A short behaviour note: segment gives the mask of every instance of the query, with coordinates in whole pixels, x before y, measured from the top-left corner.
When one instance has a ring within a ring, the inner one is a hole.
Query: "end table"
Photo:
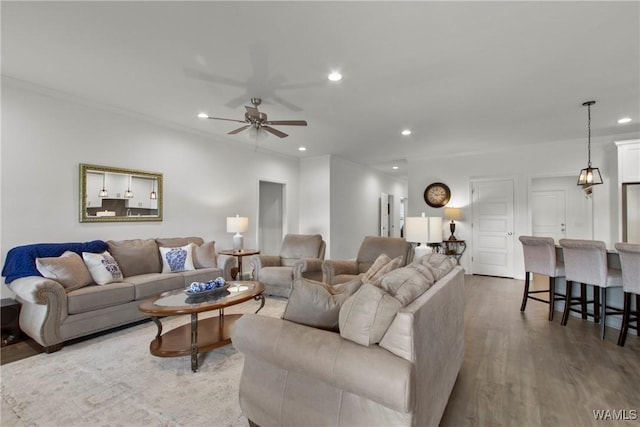
[[[243,257],[248,256],[260,254],[260,250],[251,249],[233,250],[222,250],[217,253],[225,255],[233,256],[237,258],[238,266],[238,271],[236,275],[236,280],[242,280],[242,261]]]

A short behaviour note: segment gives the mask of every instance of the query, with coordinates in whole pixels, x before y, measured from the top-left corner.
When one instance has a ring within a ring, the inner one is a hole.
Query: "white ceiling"
[[[592,99],[598,101],[592,108],[592,136],[640,132],[640,2],[210,2],[2,2],[2,75],[95,103],[190,129],[233,144],[251,144],[245,134],[225,135],[239,123],[197,119],[199,111],[218,117],[242,119],[250,97],[263,97],[262,109],[272,120],[307,119],[309,127],[277,127],[291,135],[283,140],[270,135],[261,148],[300,157],[330,154],[386,170],[408,158],[488,150],[521,144],[586,139],[587,112],[582,102]],[[334,69],[345,76],[340,83],[329,83],[325,76]],[[615,121],[626,115],[634,121],[621,127]],[[410,137],[399,135],[403,128],[413,129]],[[301,144],[308,148],[303,154],[296,150]]]

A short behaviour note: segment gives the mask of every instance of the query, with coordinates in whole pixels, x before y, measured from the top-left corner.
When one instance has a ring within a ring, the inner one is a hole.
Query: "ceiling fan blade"
[[[288,136],[289,135],[285,133],[271,127],[262,125],[261,128],[268,132],[281,138],[284,138]]]
[[[246,123],[246,121],[242,120],[231,119],[223,118],[211,117],[207,117],[208,119],[219,120],[230,121],[242,123]]]
[[[257,108],[248,106],[245,106],[245,108],[247,112],[248,115],[253,118],[258,119],[260,118],[260,113]]]
[[[236,129],[229,132],[227,133],[230,135],[239,133],[245,130],[251,126],[252,125],[246,125]]]
[[[283,125],[302,126],[307,126],[307,122],[304,120],[282,120],[280,121],[265,121],[264,124],[273,125]]]

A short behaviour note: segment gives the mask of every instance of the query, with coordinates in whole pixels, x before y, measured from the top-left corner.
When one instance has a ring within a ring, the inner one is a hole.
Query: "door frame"
[[[533,200],[533,182],[535,179],[556,178],[576,178],[576,173],[551,173],[549,174],[543,174],[529,175],[527,178],[527,235],[532,235],[533,225],[533,214],[532,210]],[[593,212],[593,193],[589,198],[588,208],[589,208],[588,216],[589,218],[590,238],[593,239],[595,226]],[[565,215],[565,223],[568,223],[569,218]]]
[[[260,232],[259,227],[261,218],[260,205],[260,186],[262,182],[281,185],[282,187],[282,212],[283,212],[281,220],[282,232],[281,241],[289,231],[288,227],[289,221],[288,198],[287,194],[288,190],[288,183],[285,181],[277,180],[269,178],[258,177],[256,183],[256,221],[255,234],[256,248],[260,248],[262,243],[260,240]]]
[[[499,176],[494,176],[472,177],[469,178],[469,202],[471,217],[472,228],[471,231],[472,238],[469,247],[470,252],[469,265],[470,274],[477,274],[473,271],[474,267],[473,261],[471,259],[475,251],[475,247],[476,243],[473,237],[475,232],[473,228],[475,225],[473,221],[475,217],[473,193],[474,183],[482,182],[511,180],[513,188],[512,213],[512,234],[511,238],[515,239],[517,224],[516,204],[517,202],[517,177],[514,175],[501,175]],[[511,277],[515,277],[515,258],[514,254],[515,250],[515,240],[513,241],[511,253],[507,255],[511,258]]]

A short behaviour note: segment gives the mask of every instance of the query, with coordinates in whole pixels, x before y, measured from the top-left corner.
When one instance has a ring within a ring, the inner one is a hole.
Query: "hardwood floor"
[[[556,311],[553,322],[548,321],[548,305],[530,300],[524,313],[519,312],[524,281],[481,276],[466,276],[465,293],[465,360],[440,426],[577,426],[602,425],[604,421],[595,419],[594,410],[610,410],[604,414],[610,422],[618,417],[628,420],[622,425],[640,425],[640,340],[635,333],[628,335],[625,347],[616,346],[619,330],[608,328],[604,342],[599,337],[599,325],[571,316],[566,327],[560,325],[562,313]],[[543,277],[536,277],[532,283],[537,289],[547,285]]]
[[[593,410],[604,410],[610,426],[615,417],[626,417],[627,422],[614,422],[613,425],[640,425],[640,338],[630,331],[625,347],[617,347],[618,329],[608,329],[606,341],[600,341],[598,325],[572,316],[565,328],[559,324],[563,313],[557,312],[552,322],[547,321],[548,305],[530,300],[524,313],[519,312],[524,281],[481,276],[466,276],[465,345],[465,360],[441,423],[442,427],[483,426],[601,426],[608,421],[596,421]],[[38,345],[27,340],[2,348],[2,363],[37,353]],[[532,288],[539,288],[547,285],[542,277],[534,277]]]

